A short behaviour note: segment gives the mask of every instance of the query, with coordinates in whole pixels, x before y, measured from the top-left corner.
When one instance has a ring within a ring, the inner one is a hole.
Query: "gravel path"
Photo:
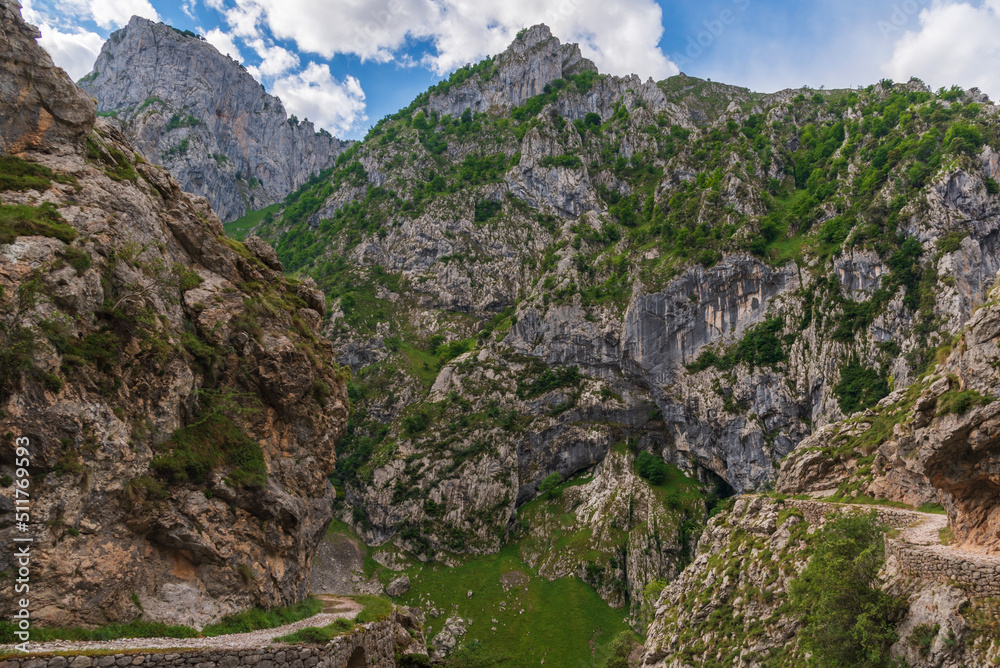
[[[957,556],[971,563],[1000,565],[1000,554],[993,554],[941,544],[940,531],[948,527],[947,515],[932,514],[910,511],[905,514],[913,516],[914,522],[906,527],[900,527],[901,531],[899,538],[910,545],[921,546],[923,550],[944,555]]]
[[[181,639],[177,638],[143,638],[93,642],[55,641],[40,643],[31,643],[30,648],[32,652],[61,652],[75,650],[195,649],[229,650],[236,649],[253,649],[271,645],[274,638],[283,636],[306,627],[322,627],[330,624],[340,618],[352,619],[363,609],[360,604],[351,599],[331,596],[319,596],[324,605],[323,612],[291,624],[271,629],[211,637]],[[12,646],[0,646],[0,653],[14,650]]]

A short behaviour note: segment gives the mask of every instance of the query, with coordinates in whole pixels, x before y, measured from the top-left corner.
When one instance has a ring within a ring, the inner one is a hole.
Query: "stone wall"
[[[901,571],[906,574],[927,581],[954,584],[971,596],[1000,596],[1000,564],[986,562],[978,563],[970,561],[959,554],[953,554],[933,546],[914,545],[886,537],[886,559],[895,558]]]
[[[384,621],[367,624],[351,634],[338,637],[323,647],[273,646],[236,650],[232,649],[169,650],[165,651],[145,650],[93,656],[84,653],[74,656],[33,655],[15,656],[0,660],[0,668],[123,668],[127,666],[141,666],[145,668],[356,668],[394,668],[395,621],[391,618]]]
[[[887,536],[885,540],[885,552],[887,560],[895,558],[902,573],[925,581],[954,584],[973,596],[1000,596],[1000,564],[995,559],[985,558],[981,561],[970,560],[969,555],[940,545],[918,545]],[[906,528],[927,516],[913,511],[882,506],[864,506],[786,499],[785,504],[794,506],[802,511],[804,519],[813,525],[819,525],[829,512],[845,512],[848,508],[855,512],[869,512],[874,509],[885,524],[897,529]]]

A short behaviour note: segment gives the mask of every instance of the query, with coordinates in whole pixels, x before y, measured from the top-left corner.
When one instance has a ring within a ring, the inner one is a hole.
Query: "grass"
[[[75,178],[69,175],[59,174],[44,166],[29,162],[13,156],[0,156],[0,191],[14,190],[18,191],[35,190],[41,193],[51,187],[53,181],[60,183],[75,183]]]
[[[202,632],[204,636],[210,637],[235,633],[249,632],[254,630],[274,628],[299,621],[319,613],[322,609],[322,602],[316,598],[311,596],[296,604],[289,606],[275,607],[268,610],[256,608],[225,617],[220,622],[206,626]]]
[[[27,205],[0,205],[0,244],[10,244],[19,236],[40,236],[53,237],[67,243],[71,242],[77,235],[76,230],[64,222],[56,207],[50,203],[44,203],[38,207]]]
[[[324,644],[338,636],[350,632],[355,626],[354,622],[348,619],[340,618],[331,624],[324,627],[306,627],[290,634],[276,638],[275,641],[292,644]]]
[[[266,466],[261,446],[241,430],[226,415],[214,414],[201,422],[178,430],[165,442],[157,448],[158,454],[151,463],[151,467],[162,477],[172,483],[189,483],[200,484],[206,481],[210,472],[217,468],[232,467],[228,475],[234,484],[247,487],[261,487],[265,482]]]
[[[32,642],[44,642],[58,640],[83,641],[104,641],[125,638],[194,638],[202,635],[208,637],[273,628],[298,621],[319,613],[322,609],[322,602],[314,597],[310,597],[292,606],[275,607],[268,610],[257,608],[223,618],[221,622],[207,626],[200,633],[191,627],[136,620],[126,623],[112,623],[93,629],[44,627],[32,626],[31,635]],[[14,624],[2,620],[0,624],[0,642],[5,644],[17,642]]]
[[[447,611],[442,617],[428,619],[425,630],[430,638],[441,630],[446,619],[454,614],[472,622],[462,644],[480,643],[486,655],[494,660],[494,665],[515,667],[540,664],[543,658],[547,668],[602,666],[608,654],[608,644],[628,626],[623,621],[624,611],[611,609],[591,587],[576,578],[566,578],[550,581],[540,577],[518,557],[518,545],[508,545],[497,554],[474,558],[457,567],[448,568],[433,564],[421,564],[410,569],[411,589],[401,600],[404,605],[421,605],[421,599],[430,599],[435,607]],[[506,592],[501,583],[501,576],[519,572],[527,577],[523,584],[510,586]],[[471,589],[472,599],[466,596]]]
[[[945,527],[939,530],[939,538],[941,544],[947,546],[953,544],[955,541],[955,536],[953,530],[949,527]]]
[[[228,236],[237,240],[242,241],[247,235],[251,229],[257,225],[269,214],[276,214],[280,209],[282,205],[280,203],[276,203],[262,209],[250,211],[242,217],[228,223],[223,224],[225,231]]]
[[[76,628],[57,628],[32,626],[30,639],[34,642],[44,642],[58,640],[83,641],[104,641],[125,638],[149,638],[156,637],[179,638],[189,638],[198,637],[198,632],[190,627],[169,625],[157,622],[137,620],[127,623],[114,623],[92,629]],[[0,642],[5,644],[19,642],[14,634],[16,626],[3,620],[0,624]]]
[[[394,607],[391,601],[385,598],[374,596],[354,596],[354,600],[360,603],[364,606],[355,619],[356,623],[363,624],[380,621],[392,614]]]

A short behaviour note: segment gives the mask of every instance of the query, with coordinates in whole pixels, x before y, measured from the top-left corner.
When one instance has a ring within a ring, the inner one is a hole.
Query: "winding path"
[[[195,649],[226,650],[254,649],[272,645],[275,638],[289,634],[306,627],[323,627],[341,618],[353,619],[363,607],[353,599],[326,595],[317,595],[323,603],[323,611],[306,619],[276,628],[209,637],[191,638],[139,638],[89,642],[69,641],[54,641],[30,644],[31,653],[62,652],[81,650],[185,650]],[[15,651],[12,646],[0,646],[0,653]]]

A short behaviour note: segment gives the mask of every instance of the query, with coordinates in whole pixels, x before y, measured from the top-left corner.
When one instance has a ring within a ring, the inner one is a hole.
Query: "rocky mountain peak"
[[[222,220],[229,221],[278,201],[313,175],[329,167],[348,144],[305,120],[289,117],[279,98],[268,94],[244,67],[195,34],[134,16],[127,26],[111,34],[91,72],[79,81],[80,87],[98,101],[98,113],[113,120],[147,159],[168,169],[186,191],[207,197]]]
[[[90,131],[95,121],[95,107],[93,101],[76,87],[63,70],[55,66],[50,57],[37,44],[38,30],[20,20],[20,4],[13,0],[0,0],[0,115],[5,121],[0,128],[0,154],[18,153],[27,150],[61,150],[77,146]]]

